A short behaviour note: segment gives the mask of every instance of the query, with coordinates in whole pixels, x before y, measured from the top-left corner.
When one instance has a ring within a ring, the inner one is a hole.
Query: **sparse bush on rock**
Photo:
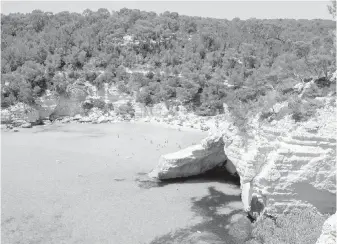
[[[82,108],[86,110],[90,110],[90,109],[94,108],[94,107],[102,110],[106,108],[106,104],[102,99],[98,98],[90,98],[88,99],[83,102],[82,103]]]
[[[82,108],[86,110],[89,110],[94,107],[94,105],[92,101],[91,100],[87,100],[82,103]]]
[[[313,117],[317,110],[318,109],[324,106],[317,103],[313,101],[315,100],[301,100],[297,98],[294,99],[290,100],[289,104],[288,106],[291,111],[292,115],[292,117],[295,121],[296,122],[301,122],[306,121],[312,117]]]
[[[285,214],[279,215],[275,221],[270,218],[266,216],[260,217],[253,225],[252,236],[252,240],[247,241],[245,244],[266,244],[264,243],[273,244],[315,244],[319,236],[320,236],[322,227],[324,222],[327,218],[327,216],[319,214],[318,212],[314,210],[309,208],[303,209],[296,209],[296,208]]]

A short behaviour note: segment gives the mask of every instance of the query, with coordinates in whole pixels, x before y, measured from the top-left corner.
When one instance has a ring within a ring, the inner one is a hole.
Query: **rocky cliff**
[[[321,234],[316,243],[317,244],[335,244],[336,242],[336,214],[334,214],[327,219],[323,225]]]
[[[308,207],[315,208],[322,213],[334,213],[336,204],[336,137],[336,126],[334,97],[328,97],[320,100],[325,103],[324,108],[319,110],[316,115],[307,122],[295,123],[289,116],[277,121],[261,123],[258,119],[259,115],[249,121],[249,128],[245,134],[233,124],[233,119],[228,111],[222,116],[220,124],[217,120],[192,121],[195,127],[209,124],[210,134],[220,131],[224,136],[224,150],[227,157],[227,169],[232,173],[237,172],[240,177],[242,192],[242,199],[245,210],[249,211],[252,195],[256,194],[264,204],[266,213],[273,215],[281,214],[295,208],[304,208]],[[189,121],[189,115],[185,113],[175,117],[168,123],[175,124],[178,120]],[[168,119],[161,117],[162,122]],[[215,126],[216,121],[220,125]]]
[[[253,126],[248,134],[244,137],[238,133],[237,129],[229,128],[225,142],[225,152],[228,158],[232,162],[240,176],[244,206],[248,211],[252,193],[257,194],[264,203],[268,214],[275,214],[285,212],[294,207],[315,207],[322,213],[334,213],[336,204],[336,166],[335,162],[336,152],[336,133],[335,106],[327,106],[326,108],[318,112],[317,116],[306,123],[294,124],[288,119],[276,122],[271,125],[258,125],[252,121]]]
[[[157,178],[161,180],[168,179],[186,177],[197,175],[204,173],[211,169],[224,164],[226,160],[226,156],[224,152],[224,144],[223,139],[221,135],[213,135],[213,136],[206,138],[199,144],[186,148],[174,153],[163,155],[160,157],[158,166],[150,173],[150,177]]]
[[[125,119],[117,116],[116,112],[120,106],[124,105],[128,102],[134,102],[132,97],[118,92],[116,86],[105,84],[104,88],[98,89],[88,82],[83,82],[79,81],[67,87],[67,93],[63,95],[57,95],[53,92],[47,90],[44,95],[36,99],[36,103],[33,105],[29,105],[20,103],[5,109],[1,109],[1,124],[9,124],[15,127],[30,127],[38,122],[52,120],[61,119],[63,123],[73,121],[85,123],[87,122],[96,123],[106,122]],[[84,103],[89,106],[85,109]]]

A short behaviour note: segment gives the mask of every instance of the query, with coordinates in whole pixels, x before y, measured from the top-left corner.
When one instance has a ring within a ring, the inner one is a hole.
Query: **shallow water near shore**
[[[237,182],[226,175],[216,174],[162,183],[149,181],[147,175],[156,165],[161,154],[172,152],[199,142],[208,134],[204,132],[190,131],[181,131],[150,124],[115,123],[117,124],[55,124],[47,126],[40,126],[30,129],[20,129],[19,133],[9,132],[2,132],[1,144],[2,180],[2,243],[121,243],[125,244],[152,243],[241,243],[229,236],[231,221],[242,216],[242,205],[240,199],[240,187]]]

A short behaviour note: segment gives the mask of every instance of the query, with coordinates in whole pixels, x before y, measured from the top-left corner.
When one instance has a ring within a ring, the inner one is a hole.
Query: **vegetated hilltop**
[[[330,76],[335,70],[335,27],[335,22],[327,20],[303,20],[283,19],[265,20],[251,19],[244,21],[236,18],[231,21],[220,19],[182,16],[177,13],[166,12],[159,15],[155,13],[123,8],[117,12],[110,13],[107,9],[100,9],[96,12],[86,9],[82,14],[65,12],[54,14],[37,10],[27,14],[17,14],[1,15],[2,34],[1,79],[2,84],[1,97],[1,107],[5,108],[20,102],[33,105],[49,90],[58,95],[66,95],[74,84],[89,82],[99,89],[104,87],[104,83],[114,84],[120,92],[137,96],[137,101],[149,106],[163,101],[172,100],[177,101],[198,115],[205,116],[223,113],[223,103],[227,104],[233,115],[237,117],[237,124],[244,124],[246,116],[263,111],[265,119],[272,115],[268,109],[277,102],[289,101],[296,120],[305,120],[317,106],[311,100],[318,96],[326,96],[335,86]],[[311,91],[304,99],[299,99],[294,88],[295,84],[308,82],[313,77]],[[130,73],[130,69],[136,72]]]

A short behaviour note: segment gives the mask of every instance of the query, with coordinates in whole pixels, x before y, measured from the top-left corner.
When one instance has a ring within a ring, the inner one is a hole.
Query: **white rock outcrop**
[[[275,215],[287,211],[294,207],[299,208],[313,207],[322,213],[334,213],[336,209],[336,131],[335,106],[319,111],[316,117],[307,122],[294,125],[291,121],[280,121],[273,124],[256,126],[252,121],[250,131],[245,135],[240,134],[236,128],[223,131],[226,135],[225,142],[225,154],[235,167],[240,177],[242,192],[242,198],[245,209],[248,211],[252,194],[256,194],[263,200],[267,213]]]
[[[242,199],[245,210],[249,211],[252,194],[257,194],[264,204],[266,212],[273,215],[281,214],[295,207],[300,208],[312,207],[323,213],[332,213],[336,211],[336,158],[336,125],[334,100],[327,97],[322,101],[327,103],[319,110],[315,117],[306,122],[296,123],[288,116],[281,120],[268,123],[262,123],[257,120],[258,116],[250,121],[247,133],[242,133],[234,124],[228,111],[224,115],[205,120],[187,113],[174,114],[173,124],[186,126],[188,121],[194,121],[190,123],[196,128],[209,127],[210,134],[221,132],[224,136],[224,152],[227,158],[226,169],[232,173],[237,173],[240,177],[242,193]],[[165,178],[183,177],[198,174],[204,172],[203,167],[208,163],[207,170],[215,166],[219,161],[211,161],[211,156],[207,156],[207,150],[201,145],[197,145],[172,154],[164,155],[160,160],[160,164],[150,175]],[[195,152],[204,152],[205,154],[200,153],[201,157],[207,157],[202,163],[198,162],[199,158],[195,156]],[[169,116],[164,119],[157,118],[167,123]]]
[[[7,124],[11,124],[17,127],[19,127],[23,125],[27,126],[29,122],[30,123],[34,123],[38,122],[40,118],[40,114],[38,109],[36,108],[20,102],[6,109],[2,109],[1,112],[1,123]]]
[[[217,166],[221,165],[226,161],[226,157],[224,151],[224,144],[222,135],[213,135],[202,140],[201,144],[195,145],[179,151],[174,153],[164,155],[160,158],[158,167],[152,171],[148,176],[160,179],[168,179],[191,176],[201,174]]]
[[[324,223],[323,225],[321,234],[316,243],[317,244],[335,244],[336,242],[336,214],[334,214],[328,218]]]

